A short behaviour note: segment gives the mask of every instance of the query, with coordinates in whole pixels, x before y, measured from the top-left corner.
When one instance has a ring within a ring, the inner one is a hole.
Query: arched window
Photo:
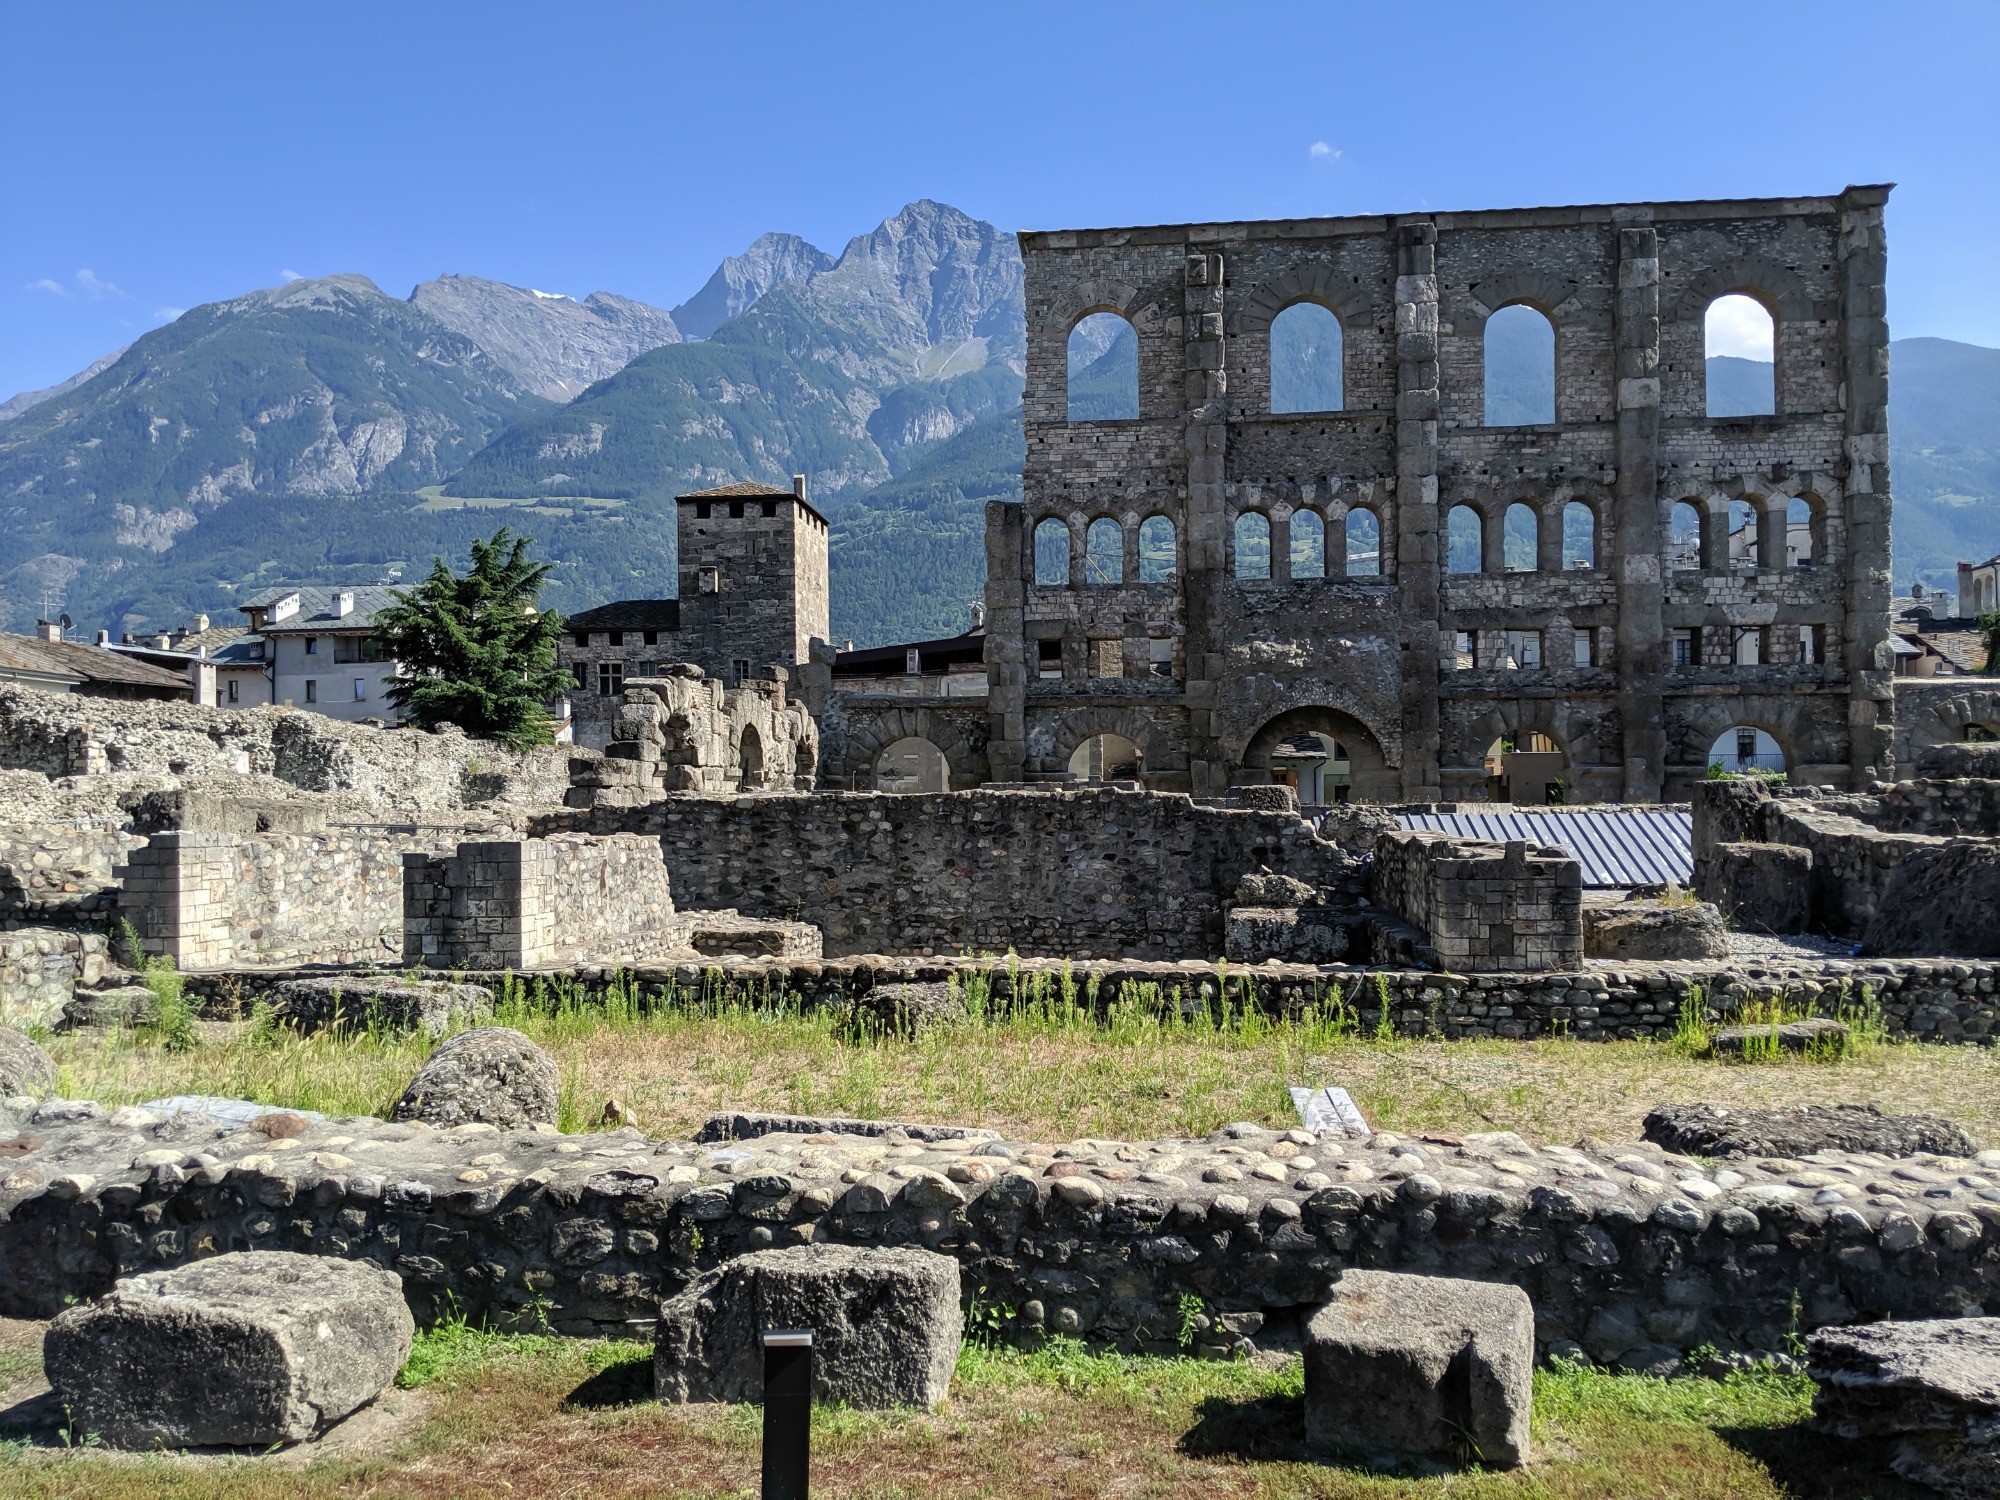
[[[1731,570],[1759,571],[1763,566],[1759,511],[1749,502],[1741,499],[1731,502],[1729,509],[1728,557]]]
[[[1485,424],[1492,427],[1551,423],[1555,422],[1555,330],[1550,318],[1534,308],[1518,304],[1499,309],[1485,324]]]
[[[1703,567],[1702,540],[1702,513],[1694,504],[1682,501],[1672,507],[1667,539],[1665,563],[1668,571],[1698,571]]]
[[[1351,577],[1380,575],[1383,571],[1379,520],[1373,512],[1364,508],[1353,508],[1346,515],[1346,574]]]
[[[1766,730],[1747,725],[1738,725],[1725,729],[1709,748],[1708,763],[1711,770],[1719,767],[1724,773],[1765,772],[1782,772],[1786,770],[1786,759],[1780,746]]]
[[[944,792],[950,789],[949,765],[942,751],[929,740],[919,737],[909,737],[892,742],[879,753],[874,766],[874,790],[898,793]]]
[[[1046,587],[1065,587],[1069,584],[1070,534],[1068,524],[1057,518],[1051,517],[1043,520],[1034,529],[1035,584]]]
[[[1775,413],[1775,325],[1771,313],[1758,301],[1746,295],[1732,294],[1716,298],[1707,308],[1704,319],[1706,410],[1708,417],[1734,417]]]
[[[1325,522],[1317,513],[1308,509],[1300,509],[1290,518],[1290,575],[1295,579],[1322,578],[1326,576]]]
[[[1267,517],[1255,512],[1244,512],[1237,517],[1234,529],[1235,557],[1235,575],[1238,579],[1253,580],[1271,578],[1270,527]]]
[[[764,758],[761,745],[761,739],[754,725],[744,725],[739,742],[739,789],[746,791],[761,787],[764,783]]]
[[[1136,335],[1129,321],[1114,313],[1103,312],[1084,317],[1072,330],[1068,344],[1068,421],[1134,420],[1138,415],[1138,367]]]
[[[1811,567],[1823,560],[1823,528],[1819,510],[1805,497],[1792,497],[1787,504],[1787,543],[1789,563],[1797,567]]]
[[[1579,501],[1572,501],[1566,504],[1563,514],[1563,561],[1565,569],[1590,569],[1595,567],[1597,550],[1595,514],[1589,505]]]
[[[1162,515],[1153,515],[1142,522],[1139,532],[1139,582],[1144,583],[1172,581],[1177,569],[1175,528],[1171,520]]]
[[[1515,502],[1508,507],[1504,520],[1503,539],[1504,567],[1506,571],[1535,571],[1538,566],[1540,517],[1533,507],[1523,502]]]
[[[1119,523],[1109,518],[1100,518],[1090,523],[1087,530],[1084,564],[1084,580],[1087,586],[1109,586],[1123,584],[1123,536]]]
[[[1101,781],[1137,779],[1143,772],[1143,750],[1134,742],[1116,733],[1104,733],[1086,738],[1072,754],[1067,765],[1068,772],[1078,780]]]
[[[1342,330],[1336,317],[1325,308],[1313,303],[1299,303],[1285,309],[1270,324],[1271,408],[1273,413],[1336,411],[1343,409]]]
[[[1461,505],[1451,508],[1447,520],[1447,573],[1478,573],[1483,568],[1483,525],[1481,515],[1470,506]]]

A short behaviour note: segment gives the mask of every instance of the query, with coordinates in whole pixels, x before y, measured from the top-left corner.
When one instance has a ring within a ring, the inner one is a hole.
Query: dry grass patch
[[[1070,1340],[1031,1354],[968,1347],[948,1404],[936,1412],[816,1412],[814,1494],[834,1500],[1127,1496],[1163,1500],[1209,1497],[1417,1500],[1421,1497],[1557,1497],[1561,1500],[1698,1497],[1905,1496],[1873,1451],[1830,1446],[1802,1430],[1811,1392],[1803,1378],[1772,1375],[1672,1382],[1571,1371],[1541,1372],[1536,1382],[1535,1456],[1527,1470],[1414,1478],[1321,1463],[1302,1449],[1301,1366],[1296,1358],[1261,1366],[1094,1354]],[[0,1491],[12,1496],[200,1496],[265,1500],[336,1495],[731,1498],[756,1494],[760,1413],[755,1407],[658,1407],[649,1398],[650,1351],[642,1345],[495,1336],[460,1327],[425,1333],[404,1379],[437,1398],[423,1430],[379,1457],[317,1460],[302,1468],[254,1459],[136,1458],[78,1449],[0,1448]]]
[[[1078,1004],[967,1018],[911,1037],[854,1036],[829,1015],[786,1008],[655,1011],[572,1001],[542,1009],[516,999],[498,1018],[525,1031],[557,1056],[564,1072],[564,1127],[587,1129],[612,1097],[630,1106],[656,1135],[685,1135],[718,1109],[974,1122],[1029,1139],[1201,1135],[1231,1120],[1290,1123],[1289,1085],[1343,1085],[1381,1128],[1513,1129],[1534,1140],[1633,1139],[1648,1108],[1665,1101],[1767,1106],[1809,1102],[1878,1101],[1891,1110],[1943,1114],[1984,1142],[2000,1141],[2000,1049],[1869,1043],[1844,1058],[1723,1062],[1668,1042],[1490,1041],[1442,1042],[1364,1037],[1338,1012],[1281,1021],[1252,1012],[1189,1018],[1120,1005],[1100,1019]],[[119,1104],[179,1093],[208,1093],[343,1114],[384,1114],[431,1050],[425,1040],[368,1034],[304,1039],[255,1021],[202,1028],[194,1046],[132,1033],[71,1033],[50,1040],[66,1094]]]

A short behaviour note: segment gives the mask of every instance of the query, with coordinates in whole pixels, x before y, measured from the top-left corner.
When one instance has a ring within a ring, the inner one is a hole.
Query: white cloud
[[[1343,155],[1342,150],[1331,146],[1328,142],[1322,140],[1313,142],[1309,149],[1309,158],[1320,161],[1339,161]]]
[[[54,279],[45,277],[26,284],[22,290],[44,292],[60,297],[67,298],[70,294],[66,288]]]
[[[155,309],[153,315],[156,320],[163,323],[176,320],[186,312],[185,308],[163,306]]]
[[[302,275],[288,267],[280,271],[281,281],[287,283],[298,280],[305,279]]]
[[[76,283],[83,293],[93,300],[99,300],[112,295],[123,299],[128,295],[120,288],[114,284],[97,276],[92,270],[86,267],[78,270],[75,275]]]
[[[1768,363],[1773,361],[1773,327],[1770,315],[1762,305],[1748,296],[1733,294],[1718,298],[1709,306],[1705,320],[1705,352],[1708,357],[1729,356]]]

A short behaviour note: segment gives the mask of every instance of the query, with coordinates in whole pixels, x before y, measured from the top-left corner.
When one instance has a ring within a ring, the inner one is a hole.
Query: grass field
[[[855,1036],[830,1014],[785,1008],[676,1008],[644,1013],[627,997],[505,995],[497,1019],[525,1031],[558,1058],[564,1077],[563,1127],[587,1129],[615,1097],[654,1135],[687,1134],[715,1110],[743,1109],[976,1123],[1028,1140],[1200,1135],[1232,1120],[1295,1124],[1287,1085],[1344,1085],[1378,1129],[1512,1129],[1537,1142],[1635,1138],[1646,1110],[1662,1101],[1768,1105],[1856,1101],[1953,1118],[1984,1145],[2000,1140],[2000,1049],[1869,1042],[1840,1059],[1723,1062],[1665,1042],[1450,1042],[1373,1038],[1332,1013],[1282,1021],[1253,1012],[1190,1020],[1120,1003],[1102,1017],[1062,1001],[937,1025],[914,1038]],[[67,1095],[115,1105],[178,1093],[211,1093],[340,1114],[385,1113],[431,1049],[424,1039],[370,1034],[305,1039],[255,1020],[149,1033],[70,1032],[47,1040]]]
[[[813,1494],[825,1500],[1034,1496],[1278,1500],[1525,1497],[1585,1500],[1909,1496],[1874,1449],[1851,1449],[1805,1431],[1812,1387],[1803,1377],[1769,1373],[1671,1381],[1561,1369],[1536,1375],[1533,1452],[1527,1469],[1415,1478],[1318,1461],[1303,1448],[1301,1362],[1221,1363],[1094,1354],[1068,1340],[1029,1354],[968,1346],[959,1363],[951,1400],[937,1411],[859,1412],[825,1408],[815,1414]],[[424,1334],[400,1381],[414,1416],[363,1452],[332,1439],[325,1453],[233,1458],[115,1455],[50,1439],[0,1444],[0,1493],[16,1497],[245,1497],[254,1500],[344,1496],[739,1497],[758,1493],[758,1407],[663,1407],[650,1400],[650,1350],[644,1345],[496,1335],[450,1326]]]

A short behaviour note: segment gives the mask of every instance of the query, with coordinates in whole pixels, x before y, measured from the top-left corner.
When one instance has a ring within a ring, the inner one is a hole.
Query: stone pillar
[[[1856,788],[1893,775],[1893,661],[1889,641],[1891,487],[1889,471],[1888,394],[1889,340],[1885,297],[1886,249],[1883,212],[1889,187],[1850,187],[1843,196],[1840,239],[1842,316],[1845,333],[1846,556],[1844,665],[1849,683],[1850,784]]]
[[[986,614],[984,656],[987,679],[989,729],[988,764],[993,782],[1021,782],[1024,778],[1025,740],[1025,694],[1031,668],[1027,653],[1036,652],[1034,667],[1038,669],[1038,645],[1025,638],[1025,595],[1033,564],[1021,504],[990,500],[986,508]]]
[[[121,915],[132,923],[144,954],[168,956],[182,972],[224,968],[232,962],[233,872],[233,836],[223,834],[176,831],[155,834],[146,845],[133,850],[122,870]]]
[[[1393,568],[1405,615],[1402,678],[1402,792],[1411,801],[1435,801],[1441,796],[1439,687],[1441,666],[1438,447],[1439,366],[1438,359],[1439,298],[1435,225],[1428,220],[1402,221],[1396,229],[1396,329],[1398,366],[1395,558]],[[1389,529],[1383,528],[1382,551],[1389,551]],[[1382,571],[1392,571],[1385,555]]]
[[[1615,568],[1619,596],[1614,665],[1619,677],[1619,709],[1623,751],[1623,799],[1628,802],[1657,802],[1662,795],[1667,754],[1663,692],[1669,649],[1663,621],[1663,539],[1658,500],[1658,448],[1660,393],[1659,253],[1649,209],[1618,209],[1618,258],[1614,332],[1616,367],[1615,408],[1615,557],[1599,564]]]
[[[1189,716],[1189,765],[1192,790],[1195,795],[1219,795],[1231,777],[1215,718],[1218,687],[1225,670],[1225,658],[1213,633],[1214,597],[1225,567],[1227,411],[1227,373],[1223,326],[1225,270],[1221,254],[1192,250],[1185,256],[1183,307],[1185,449],[1187,456],[1187,569],[1183,584],[1186,611],[1187,705]]]

